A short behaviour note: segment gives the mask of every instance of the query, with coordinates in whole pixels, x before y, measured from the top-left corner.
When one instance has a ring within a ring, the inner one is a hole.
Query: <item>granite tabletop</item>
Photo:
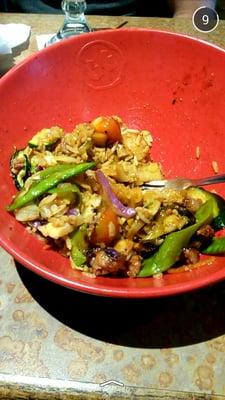
[[[47,281],[18,264],[1,248],[0,251],[0,399],[168,399],[225,399],[225,282],[192,293],[161,299],[135,300],[123,300],[97,297],[72,291]],[[128,26],[137,26],[182,32],[225,47],[225,22],[221,21],[215,31],[205,34],[195,31],[190,20],[174,19],[89,16],[89,21],[92,27],[102,28],[118,26],[126,20]],[[48,15],[0,14],[0,23],[21,22],[31,26],[31,35],[26,48],[14,55],[14,62],[17,63],[37,50],[36,35],[55,32],[62,22],[62,16]]]

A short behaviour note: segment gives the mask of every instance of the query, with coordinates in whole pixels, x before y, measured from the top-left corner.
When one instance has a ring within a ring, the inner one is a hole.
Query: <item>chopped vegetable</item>
[[[37,173],[37,177],[38,175],[39,179],[43,179],[56,172],[60,172],[64,170],[66,170],[74,166],[74,164],[70,164],[72,163],[68,164],[58,164],[47,168]]]
[[[225,229],[223,228],[215,232],[215,237],[219,237],[217,238],[221,237],[225,237]]]
[[[79,213],[78,209],[74,208],[70,208],[67,212],[67,215],[71,216],[75,216],[79,215]]]
[[[24,187],[24,183],[28,176],[29,176],[30,168],[30,163],[28,159],[27,155],[24,150],[17,150],[13,155],[11,158],[10,163],[10,168],[11,172],[16,188],[20,190]]]
[[[98,170],[97,172],[96,170],[96,176],[99,183],[100,183],[104,193],[108,201],[112,206],[114,210],[117,215],[122,216],[126,218],[130,218],[135,216],[136,212],[134,208],[124,206],[116,196],[112,190],[108,180],[102,171]]]
[[[107,140],[107,135],[106,133],[98,132],[94,132],[92,136],[92,140],[95,146],[100,147],[105,147]]]
[[[72,166],[65,170],[63,167],[62,171],[58,170],[58,172],[51,174],[44,179],[33,184],[30,188],[26,193],[15,198],[12,204],[7,207],[7,211],[12,211],[23,206],[39,197],[43,194],[47,192],[58,184],[74,176],[82,173],[95,166],[95,162],[90,162]]]
[[[110,208],[106,208],[104,209],[103,209],[99,219],[92,233],[91,238],[91,243],[94,245],[103,243],[106,245],[110,245],[117,236],[119,232],[119,223],[118,218],[115,212]]]
[[[16,219],[21,222],[32,221],[36,220],[40,218],[40,212],[39,208],[36,204],[32,203],[28,204],[23,207],[17,210],[16,209],[15,215]]]
[[[63,129],[59,127],[53,127],[51,128],[45,128],[35,134],[31,140],[29,142],[29,146],[33,148],[37,148],[40,149],[43,147],[49,148],[59,140],[63,135]]]
[[[100,137],[98,136],[97,138],[96,133],[101,133],[105,135],[104,140],[102,135],[101,146],[105,140],[105,143],[112,144],[116,142],[122,142],[121,130],[119,122],[114,118],[112,117],[105,117],[101,116],[103,117],[99,117],[92,121],[92,124],[95,130],[95,132],[92,138],[94,142],[94,144],[98,146],[99,144]]]
[[[213,218],[213,201],[210,199],[200,207],[196,214],[196,223],[188,227],[176,232],[171,233],[167,236],[157,252],[149,258],[145,259],[143,263],[143,267],[138,275],[141,277],[151,276],[165,271],[169,269],[178,260],[183,248],[187,246],[190,240],[193,235],[203,224],[210,223]]]
[[[39,181],[44,179],[53,174],[53,173],[65,171],[68,169],[69,169],[75,165],[73,164],[69,163],[71,164],[59,164],[52,166],[49,167],[36,172],[34,173],[33,171],[33,175],[28,179],[36,183]],[[19,192],[22,193],[22,192],[23,191]]]
[[[66,183],[62,183],[55,187],[53,188],[48,191],[48,193],[53,194],[57,194],[57,197],[60,198],[64,198],[68,199],[71,203],[74,203],[76,200],[81,198],[81,193],[77,185],[76,184]]]
[[[203,254],[224,254],[225,252],[225,237],[221,237],[215,238],[215,236],[212,240],[212,242],[205,248],[202,251]]]
[[[213,208],[213,217],[216,218],[219,214],[222,209],[225,209],[225,200],[220,196],[215,193],[210,192],[198,187],[191,187],[187,189],[187,195],[194,199],[200,199],[204,204],[207,200],[211,199],[213,203],[212,202]]]
[[[81,267],[82,265],[86,263],[86,257],[85,252],[88,248],[87,228],[87,224],[83,224],[83,225],[79,227],[72,233],[71,238],[71,246],[72,244],[71,251],[71,257],[74,267],[77,268]]]
[[[185,225],[189,224],[190,218],[190,216],[184,215],[181,214],[177,208],[172,209],[171,207],[165,207],[165,208],[159,211],[155,219],[155,223],[144,238],[145,241],[154,240],[166,234],[170,233],[174,231],[181,230]]]
[[[214,218],[213,222],[213,226],[215,230],[219,230],[225,228],[225,208],[222,208],[218,215]]]

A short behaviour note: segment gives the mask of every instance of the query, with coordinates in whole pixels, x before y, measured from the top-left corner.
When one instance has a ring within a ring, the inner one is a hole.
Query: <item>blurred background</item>
[[[86,14],[103,15],[120,15],[141,16],[164,17],[182,16],[185,17],[191,16],[195,9],[201,6],[206,6],[215,7],[219,15],[220,19],[225,19],[225,0],[147,0],[119,0],[115,1],[109,0],[103,0],[99,1],[93,0],[87,0],[87,9]],[[61,0],[0,0],[0,11],[5,12],[13,12],[22,13],[26,12],[31,13],[45,13],[58,14],[62,13],[61,8]]]

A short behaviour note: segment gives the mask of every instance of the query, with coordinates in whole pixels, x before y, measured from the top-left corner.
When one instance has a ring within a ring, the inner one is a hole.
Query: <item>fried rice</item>
[[[111,275],[136,277],[142,268],[142,261],[146,254],[153,254],[163,241],[167,234],[179,230],[193,222],[193,215],[200,205],[202,200],[194,200],[189,195],[188,190],[143,190],[141,185],[152,180],[158,180],[164,177],[161,166],[151,158],[152,136],[148,130],[130,129],[118,116],[106,117],[112,119],[119,126],[120,134],[119,140],[107,140],[107,130],[98,129],[98,118],[90,123],[80,123],[70,132],[66,132],[62,127],[56,126],[42,129],[34,136],[42,139],[38,142],[30,140],[24,149],[15,151],[11,161],[11,173],[15,181],[22,177],[19,189],[25,194],[40,177],[40,172],[55,165],[78,164],[95,161],[95,169],[90,169],[85,172],[58,184],[59,191],[48,191],[33,201],[14,211],[15,218],[35,234],[42,238],[46,244],[70,259],[71,267],[95,275]],[[100,170],[110,187],[111,193],[107,192],[95,172]],[[82,248],[78,249],[83,257],[77,257],[77,253],[72,251],[82,241]],[[125,211],[118,210],[118,202],[123,205]],[[130,215],[126,214],[128,209],[134,211]],[[28,167],[24,173],[25,163]],[[80,235],[76,244],[78,231]],[[79,189],[73,192],[74,186]]]

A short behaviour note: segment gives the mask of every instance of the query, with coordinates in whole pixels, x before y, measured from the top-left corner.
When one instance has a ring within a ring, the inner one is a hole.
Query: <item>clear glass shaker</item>
[[[91,29],[88,24],[85,17],[85,11],[87,7],[86,1],[82,0],[63,0],[61,4],[62,10],[64,11],[65,15],[64,23],[56,35],[53,36],[45,45],[48,46],[63,39],[76,35],[79,35],[83,33],[87,33],[91,31]]]

